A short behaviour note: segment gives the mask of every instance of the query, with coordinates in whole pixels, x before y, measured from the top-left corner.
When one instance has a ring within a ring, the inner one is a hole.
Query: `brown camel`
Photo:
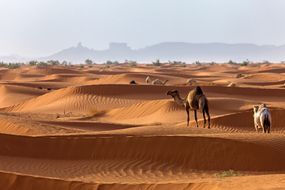
[[[197,86],[196,88],[190,91],[187,97],[183,99],[181,98],[179,93],[178,90],[171,90],[167,92],[167,95],[171,95],[176,103],[185,107],[187,114],[187,126],[189,126],[189,121],[190,119],[189,114],[190,110],[193,110],[196,123],[197,128],[198,127],[197,114],[197,110],[199,110],[203,113],[204,123],[204,129],[206,125],[206,121],[205,114],[207,115],[208,123],[208,128],[210,128],[210,117],[209,110],[208,101],[201,88],[202,87]]]
[[[158,79],[156,79],[152,81],[152,84],[155,85],[165,85],[168,81],[169,80],[162,81]]]

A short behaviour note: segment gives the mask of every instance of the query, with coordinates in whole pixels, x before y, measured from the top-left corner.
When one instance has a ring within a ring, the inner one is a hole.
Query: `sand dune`
[[[271,64],[242,66],[228,64],[188,65],[174,65],[150,66],[144,65],[132,66],[126,65],[52,66],[45,67],[25,66],[15,69],[0,69],[0,185],[6,189],[82,189],[86,190],[101,189],[153,189],[157,190],[172,189],[185,190],[250,189],[284,189],[285,154],[284,125],[285,104],[284,73],[285,68],[282,64],[270,65]],[[199,128],[195,128],[194,113],[190,113],[190,127],[186,127],[186,115],[185,108],[176,104],[171,97],[166,95],[167,91],[177,89],[184,98],[195,85],[200,85],[208,98],[211,117],[211,129],[203,128],[203,115],[198,113]],[[253,124],[252,105],[267,103],[272,115],[272,134],[256,133]],[[169,80],[166,86],[156,86],[144,83],[147,75],[154,79]],[[185,84],[188,79],[196,80],[195,84]],[[138,85],[129,85],[130,80],[135,80]],[[231,83],[237,84],[235,86],[227,87]]]
[[[19,86],[4,85],[0,85],[0,107],[6,107],[17,104],[24,101],[41,95],[45,93],[46,92],[39,89],[32,88]]]

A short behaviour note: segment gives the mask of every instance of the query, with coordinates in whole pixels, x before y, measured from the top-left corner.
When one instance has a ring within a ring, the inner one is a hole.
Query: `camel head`
[[[167,95],[169,95],[173,97],[179,96],[179,94],[178,90],[171,90],[167,92]]]
[[[151,76],[147,76],[145,80],[147,82],[145,83],[150,83],[151,82],[150,77]]]
[[[259,110],[259,106],[255,106],[257,105],[253,106],[253,112],[255,113]]]
[[[253,106],[253,110],[255,114],[256,113],[263,108],[267,108],[267,105],[263,103],[263,104]]]

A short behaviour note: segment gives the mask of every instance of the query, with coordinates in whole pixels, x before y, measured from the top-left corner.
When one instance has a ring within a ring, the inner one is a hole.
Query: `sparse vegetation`
[[[47,65],[51,65],[55,66],[56,65],[60,65],[60,62],[57,60],[48,60],[47,63]]]
[[[90,65],[94,64],[92,63],[94,62],[90,59],[86,59],[85,62],[85,64]]]
[[[186,67],[186,63],[181,61],[168,61],[168,64],[173,65],[179,66]]]
[[[109,65],[118,65],[120,63],[117,61],[111,61],[110,60],[106,61],[106,64]]]
[[[270,64],[272,63],[266,60],[265,60],[261,63],[264,64]]]
[[[33,61],[29,61],[29,65],[32,66],[38,65],[36,64],[39,63],[35,60],[31,60]]]
[[[197,61],[195,61],[194,64],[198,65],[202,65],[201,62]]]
[[[130,67],[134,67],[137,66],[137,62],[135,61],[130,60],[126,60],[125,63],[126,64],[130,66]]]
[[[250,61],[248,60],[244,61],[239,65],[244,66],[248,66],[250,63]]]
[[[46,62],[42,61],[37,63],[37,67],[47,67],[48,65]]]
[[[229,60],[228,63],[229,64],[233,65],[237,65],[238,63],[231,60]]]
[[[10,69],[15,69],[20,67],[24,64],[22,63],[7,63],[1,62],[0,65],[0,67],[2,67]]]
[[[223,171],[219,173],[216,174],[217,177],[222,178],[228,177],[241,176],[241,173],[237,171],[231,170],[232,169],[224,171]]]
[[[160,60],[158,59],[155,61],[151,63],[155,66],[160,66],[161,64]]]

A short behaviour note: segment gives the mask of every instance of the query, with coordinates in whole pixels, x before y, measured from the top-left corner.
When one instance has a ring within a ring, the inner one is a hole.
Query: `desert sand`
[[[281,64],[255,64],[244,66],[225,64],[185,65],[169,65],[155,66],[142,64],[137,66],[119,65],[65,66],[50,66],[46,67],[26,66],[15,69],[0,69],[0,185],[3,190],[17,189],[29,190],[33,189],[50,190],[78,189],[83,190],[112,189],[129,190],[134,189],[147,190],[156,190],[173,189],[178,190],[263,189],[285,189],[285,98],[285,66]],[[168,90],[178,89],[184,98],[197,85],[201,86],[209,101],[211,120],[211,129],[203,128],[202,113],[198,113],[200,127],[196,129],[193,112],[190,113],[190,127],[186,127],[186,113],[183,107],[176,104],[171,97],[166,95]],[[255,133],[252,106],[263,102],[269,106],[273,119],[272,134]],[[145,79],[148,75],[151,79],[170,80],[164,85],[146,84]],[[133,85],[128,83],[133,79],[139,84]],[[186,83],[190,79],[191,83]]]

